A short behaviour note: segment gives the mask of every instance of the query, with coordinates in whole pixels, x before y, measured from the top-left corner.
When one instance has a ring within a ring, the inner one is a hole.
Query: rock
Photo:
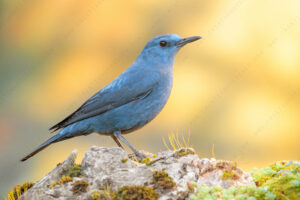
[[[220,186],[226,189],[227,189],[232,186],[247,185],[251,184],[255,185],[252,178],[250,174],[246,173],[237,167],[236,163],[229,161],[211,159],[209,160],[204,159],[200,161],[200,175],[198,180],[197,181],[197,186],[199,187],[204,184],[208,186]]]
[[[127,159],[127,155],[124,150],[118,147],[112,148],[108,148],[96,147],[94,146],[86,152],[81,164],[83,172],[89,179],[90,189],[96,189],[103,188],[108,185],[110,185],[112,190],[116,190],[122,186],[131,185],[143,185],[141,186],[149,185],[152,179],[152,171],[145,164],[141,164],[136,162],[132,160],[122,161],[122,159]]]
[[[35,185],[31,188],[30,192],[26,192],[22,195],[20,199],[28,200],[43,199],[59,199],[54,197],[60,196],[59,200],[60,199],[67,199],[62,197],[67,197],[70,195],[70,191],[61,189],[58,191],[53,190],[49,190],[49,186],[56,180],[60,179],[64,171],[68,170],[69,168],[73,167],[75,160],[77,156],[77,150],[73,150],[72,152],[63,163],[58,164],[55,168],[38,182],[34,184]]]
[[[117,200],[120,195],[131,194],[125,188],[138,193],[140,199],[146,196],[155,199],[157,195],[159,200],[175,199],[187,199],[190,191],[189,185],[193,182],[199,186],[203,184],[210,185],[217,185],[226,188],[233,186],[255,184],[249,174],[244,172],[233,163],[228,161],[218,161],[214,159],[200,159],[193,149],[181,149],[177,151],[170,151],[160,152],[155,156],[151,155],[141,163],[138,162],[133,159],[129,159],[125,151],[119,147],[113,148],[107,148],[92,146],[85,154],[81,164],[82,176],[69,178],[67,182],[62,181],[57,185],[52,183],[60,181],[65,172],[73,167],[77,152],[74,150],[68,158],[21,196],[23,200],[57,199],[61,200],[72,199],[86,200],[93,199],[108,199],[113,197]],[[139,186],[137,187],[126,187],[128,186]]]

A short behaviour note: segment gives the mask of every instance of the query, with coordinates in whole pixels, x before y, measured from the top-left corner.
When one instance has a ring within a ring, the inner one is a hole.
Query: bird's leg
[[[116,136],[113,135],[111,136],[113,139],[117,144],[117,145],[123,149],[124,149],[120,142],[119,141]]]
[[[146,155],[142,153],[137,150],[122,136],[120,131],[115,131],[114,134],[115,137],[119,139],[129,147],[134,153],[139,160],[141,160],[147,157]]]

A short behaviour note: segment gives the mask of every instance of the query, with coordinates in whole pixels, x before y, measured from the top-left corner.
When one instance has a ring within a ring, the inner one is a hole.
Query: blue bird
[[[168,34],[155,37],[148,42],[138,57],[131,66],[127,68],[124,72],[111,83],[102,89],[85,102],[81,107],[57,124],[49,129],[55,131],[61,129],[58,133],[39,146],[31,153],[20,160],[25,161],[51,144],[78,136],[87,135],[93,133],[98,133],[102,135],[111,136],[118,145],[123,148],[119,140],[120,140],[132,150],[139,159],[141,159],[146,156],[135,149],[122,135],[136,130],[144,126],[157,116],[167,102],[172,88],[173,78],[173,67],[174,59],[179,49],[186,44],[202,38],[197,36],[183,38],[175,34]]]

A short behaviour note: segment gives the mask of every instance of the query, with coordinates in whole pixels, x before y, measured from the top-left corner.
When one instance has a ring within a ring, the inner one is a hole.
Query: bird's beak
[[[181,47],[187,44],[188,43],[194,42],[195,41],[201,39],[201,37],[199,36],[194,36],[190,37],[182,38],[176,45],[180,47]]]

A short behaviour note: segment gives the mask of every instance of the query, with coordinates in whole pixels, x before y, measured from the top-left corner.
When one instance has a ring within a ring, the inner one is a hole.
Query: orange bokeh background
[[[21,164],[18,159],[51,136],[47,129],[73,111],[98,90],[108,84],[132,63],[148,40],[159,34],[174,33],[183,36],[201,35],[203,39],[185,47],[176,57],[174,69],[174,87],[170,98],[165,108],[156,119],[144,128],[126,136],[136,148],[154,152],[166,149],[161,138],[165,137],[171,132],[178,132],[179,135],[191,132],[191,143],[201,157],[211,157],[213,144],[217,159],[228,159],[237,161],[243,169],[248,170],[254,167],[262,167],[277,160],[300,160],[300,138],[300,100],[299,96],[300,78],[300,13],[300,2],[295,0],[279,1],[248,1],[244,0],[216,1],[152,1],[90,0],[66,1],[3,0],[0,4],[0,161],[0,195],[5,196],[7,191],[16,184],[25,181],[36,181],[60,162],[75,148],[79,150],[78,163],[86,150],[93,145],[110,147],[115,145],[111,138],[93,134],[87,137],[79,137],[53,145],[26,162]]]

